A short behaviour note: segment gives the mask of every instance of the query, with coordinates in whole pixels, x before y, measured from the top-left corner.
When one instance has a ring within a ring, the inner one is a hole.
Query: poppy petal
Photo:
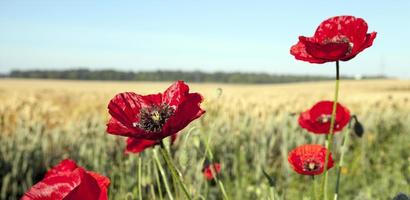
[[[87,173],[93,177],[97,182],[100,187],[108,187],[110,184],[110,179],[104,176],[92,171],[87,171]]]
[[[115,118],[111,118],[107,124],[107,132],[111,134],[125,136],[132,136],[135,131],[135,128],[131,128],[126,126],[120,122],[116,119]]]
[[[163,98],[163,102],[168,104],[170,106],[177,106],[186,99],[186,95],[187,96],[189,92],[189,88],[188,85],[185,84],[184,81],[177,81],[168,88],[164,93]]]
[[[142,96],[134,93],[132,92],[123,92],[125,93],[120,93],[118,94],[110,101],[108,106],[109,112],[113,118],[120,122],[125,126],[129,127],[133,127],[132,125],[137,119],[138,121],[137,116],[140,110],[145,104],[145,102]]]
[[[53,176],[65,173],[69,173],[73,171],[78,168],[77,163],[76,165],[75,161],[68,159],[64,159],[66,160],[62,160],[60,163],[49,170],[47,172],[44,177],[45,178],[52,176]]]
[[[144,107],[152,105],[160,105],[162,102],[162,94],[160,93],[156,94],[154,94],[146,95],[142,96],[144,104],[143,108]]]
[[[84,174],[84,170],[74,170],[73,173],[61,173],[55,174],[44,179],[33,186],[28,190],[22,198],[22,200],[47,200],[64,199],[71,192],[81,184],[81,178]]]
[[[174,144],[178,137],[178,133],[174,133],[176,134],[171,135],[171,139],[170,140],[171,144]]]
[[[341,59],[343,61],[347,61],[353,58],[359,53],[363,51],[365,49],[371,46],[372,46],[373,42],[377,35],[376,31],[371,33],[366,35],[366,38],[363,42],[358,48],[355,52],[356,53],[352,53]]]
[[[297,44],[292,46],[290,52],[297,60],[307,61],[307,62],[320,64],[328,61],[320,59],[319,58],[315,58],[306,51],[306,45],[302,42],[299,41]]]
[[[322,41],[333,38],[336,36],[343,36],[348,37],[349,41],[353,43],[353,51],[358,48],[354,46],[361,44],[365,39],[368,28],[367,23],[361,18],[357,18],[353,16],[337,16],[328,19],[322,22],[317,28],[315,32],[314,36],[318,41]]]
[[[186,127],[189,123],[198,118],[203,114],[205,113],[205,111],[201,109],[200,104],[203,100],[203,97],[198,93],[190,93],[186,98],[186,100],[179,105],[173,116],[170,117],[164,126],[163,131],[163,135],[167,136],[171,135],[177,132]]]
[[[75,169],[83,172],[79,174],[81,178],[81,183],[64,198],[64,200],[76,200],[80,199],[95,200],[100,200],[103,198],[100,198],[101,194],[101,190],[99,185],[95,179],[89,174],[85,172],[86,171],[81,168]]]
[[[128,137],[126,143],[127,143],[126,148],[126,152],[129,153],[139,153],[143,151],[147,148],[155,146],[159,142],[152,140],[138,139],[130,137]]]
[[[338,60],[348,54],[350,48],[349,43],[344,42],[342,43],[328,42],[330,43],[318,43],[310,40],[305,37],[301,36],[303,37],[300,37],[300,41],[305,44],[306,48],[306,52],[313,57],[319,59],[330,61],[334,61]]]
[[[100,190],[99,200],[108,200],[108,193],[107,188],[109,187],[110,183],[110,179],[95,172],[89,171],[86,172],[93,177],[96,181],[99,186]]]

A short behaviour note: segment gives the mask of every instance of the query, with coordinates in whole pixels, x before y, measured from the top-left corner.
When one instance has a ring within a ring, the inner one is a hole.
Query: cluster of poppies
[[[292,46],[290,52],[296,59],[313,63],[337,62],[337,81],[338,79],[338,61],[347,61],[355,57],[358,53],[371,46],[376,36],[376,32],[367,33],[368,28],[367,24],[363,19],[350,16],[336,16],[328,19],[322,22],[318,27],[313,37],[308,37],[300,36],[299,41],[296,45]],[[311,109],[301,113],[298,120],[299,126],[314,134],[333,134],[342,130],[350,121],[350,113],[348,109],[339,103],[331,101],[320,101],[314,105]],[[296,148],[289,153],[288,160],[294,170],[298,173],[304,175],[317,175],[323,173],[324,169],[329,169],[333,167],[334,163],[330,150],[318,144],[306,144]]]
[[[162,144],[163,138],[171,137],[171,145],[176,140],[178,132],[184,128],[192,121],[202,116],[206,112],[200,107],[203,97],[198,93],[189,93],[189,87],[182,81],[177,81],[162,93],[146,95],[142,95],[131,92],[120,93],[110,100],[108,107],[111,118],[107,124],[107,132],[111,134],[127,137],[125,153],[139,153],[150,147]],[[64,160],[48,171],[43,180],[36,184],[26,192],[22,199],[25,200],[50,200],[61,199],[68,200],[73,199],[102,200],[107,199],[107,191],[110,181],[107,177],[98,174],[94,172],[88,171],[80,167],[72,160]],[[206,163],[203,169],[204,178],[210,181],[214,179],[221,169],[220,163]]]
[[[308,144],[297,147],[289,153],[288,160],[292,167],[297,173],[305,175],[316,175],[321,174],[324,170],[326,156],[328,150],[323,146],[316,144]],[[329,134],[330,130],[332,113],[333,105],[333,101],[320,101],[307,111],[301,113],[298,119],[299,125],[306,130],[315,134]],[[348,109],[337,102],[333,133],[341,131],[350,121],[350,113]],[[327,169],[333,168],[334,162],[331,154],[329,151],[329,160],[327,164]]]
[[[118,93],[109,103],[108,108],[111,117],[107,125],[107,132],[114,135],[127,137],[125,153],[139,153],[151,147],[158,145],[163,146],[162,140],[171,137],[171,144],[176,140],[178,132],[194,120],[202,116],[206,112],[200,107],[203,97],[198,93],[189,93],[189,87],[182,81],[177,81],[162,93],[146,95],[142,95],[131,92]],[[350,16],[337,16],[322,22],[313,37],[299,37],[299,42],[291,48],[291,53],[296,59],[316,63],[322,63],[334,61],[346,61],[351,59],[366,48],[371,46],[377,33],[367,33],[367,24],[363,19]],[[62,199],[67,200],[74,199],[101,200],[107,199],[107,189],[110,184],[109,178],[80,167],[73,160],[63,160],[47,172],[44,179],[30,188],[21,199],[26,200],[48,200]],[[298,122],[301,127],[315,134],[332,134],[342,130],[350,120],[350,111],[337,102],[335,115],[333,112],[334,102],[330,101],[320,101],[310,109],[300,114]],[[290,152],[288,159],[295,172],[306,175],[317,175],[324,171],[327,154],[330,154],[326,169],[331,168],[334,164],[332,156],[324,146],[314,144],[300,146]],[[221,163],[205,163],[203,173],[206,180],[213,181],[221,170]]]

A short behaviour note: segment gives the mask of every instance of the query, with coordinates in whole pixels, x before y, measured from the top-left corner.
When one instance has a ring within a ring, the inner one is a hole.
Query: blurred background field
[[[18,199],[26,189],[41,179],[48,168],[65,158],[73,159],[86,168],[107,175],[112,181],[109,191],[110,199],[137,199],[138,187],[137,175],[139,157],[142,161],[142,194],[145,199],[159,199],[161,194],[166,199],[165,193],[160,194],[157,179],[158,173],[152,158],[153,150],[149,149],[140,154],[124,154],[124,139],[105,133],[105,125],[109,116],[106,108],[109,100],[118,92],[131,91],[144,94],[162,92],[171,83],[135,82],[63,81],[51,80],[0,79],[0,199]],[[222,180],[231,199],[267,199],[270,194],[269,184],[262,172],[262,167],[272,176],[276,184],[275,190],[279,198],[292,200],[307,198],[311,190],[311,179],[294,173],[289,167],[287,160],[288,151],[303,143],[323,143],[323,137],[310,134],[298,127],[297,118],[299,113],[309,108],[316,102],[323,99],[333,99],[334,83],[326,81],[318,83],[270,84],[263,85],[190,84],[191,91],[199,92],[205,96],[203,107],[207,112],[204,116],[179,133],[178,140],[171,148],[173,158],[183,175],[189,190],[198,199],[221,199],[219,189],[209,184],[204,178],[201,171],[205,154],[205,146],[208,140],[216,161],[222,164]],[[390,80],[341,81],[340,101],[354,113],[366,128],[362,139],[352,134],[345,160],[348,165],[342,171],[341,199],[365,200],[382,199],[391,199],[398,192],[410,193],[410,81]],[[336,145],[340,145],[342,133],[336,135]],[[333,152],[337,161],[339,152]],[[331,178],[336,174],[333,168]]]

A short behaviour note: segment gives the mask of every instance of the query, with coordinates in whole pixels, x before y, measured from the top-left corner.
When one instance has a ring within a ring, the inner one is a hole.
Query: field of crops
[[[164,180],[157,168],[155,157],[156,149],[149,149],[140,154],[124,154],[125,138],[110,135],[105,132],[106,122],[110,118],[106,108],[109,101],[117,92],[132,91],[143,94],[162,92],[171,83],[129,82],[96,82],[36,80],[0,79],[0,199],[17,199],[35,183],[42,179],[46,170],[66,157],[77,161],[79,165],[107,176],[111,179],[109,194],[110,199],[138,199],[139,194],[145,199],[169,199],[162,187]],[[175,144],[170,147],[173,160],[181,172],[190,193],[197,199],[221,199],[221,190],[206,180],[202,173],[203,161],[207,157],[206,150],[207,143],[214,156],[214,160],[222,164],[221,178],[230,199],[268,199],[272,194],[281,199],[309,199],[311,188],[311,178],[294,173],[287,161],[288,151],[303,143],[324,143],[324,139],[307,132],[299,127],[297,121],[298,115],[319,100],[333,98],[334,82],[320,82],[277,85],[190,84],[191,91],[202,93],[205,99],[202,106],[206,111],[206,115],[192,123],[181,132]],[[389,80],[341,81],[340,102],[349,107],[350,111],[357,116],[366,129],[363,137],[351,136],[348,151],[345,156],[346,167],[342,171],[340,199],[359,200],[390,199],[399,192],[410,193],[410,81]],[[269,173],[276,183],[273,191],[261,169]],[[336,148],[341,142],[342,134],[338,133],[335,137]],[[183,199],[181,192],[172,190],[175,199]],[[333,188],[335,170],[331,170],[330,188]],[[339,152],[333,152],[335,159],[338,160]]]

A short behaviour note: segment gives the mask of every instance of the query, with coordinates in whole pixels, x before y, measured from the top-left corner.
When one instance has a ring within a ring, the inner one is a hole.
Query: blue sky
[[[341,73],[350,75],[361,74],[373,75],[383,73],[388,75],[409,78],[410,74],[410,21],[410,0],[385,1],[365,0],[323,1],[199,1],[162,1],[158,0],[146,1],[63,1],[36,1],[0,0],[0,72],[7,72],[13,69],[64,69],[82,66],[93,69],[150,70],[162,69],[183,70],[263,72],[287,74],[334,74],[334,63],[319,65],[296,61],[289,53],[290,46],[296,43],[299,35],[311,36],[320,22],[334,15],[352,15],[363,18],[369,23],[369,31],[377,31],[378,35],[372,47],[364,51],[353,60],[341,63]]]

